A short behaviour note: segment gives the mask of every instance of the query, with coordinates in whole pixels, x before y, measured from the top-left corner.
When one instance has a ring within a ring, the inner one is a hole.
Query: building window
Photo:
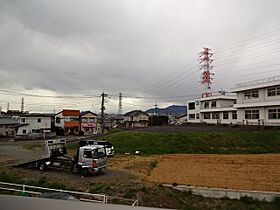
[[[229,119],[229,117],[228,112],[223,112],[223,119]]]
[[[272,88],[268,88],[267,92],[267,96],[279,96],[280,94],[280,87],[274,87]]]
[[[95,122],[95,118],[91,118],[93,117],[89,118],[89,122]]]
[[[188,104],[189,108],[189,110],[194,110],[195,108],[195,102],[190,103]]]
[[[189,114],[189,120],[195,120],[195,114]]]
[[[268,119],[280,119],[280,109],[269,109],[268,112]]]
[[[210,113],[204,113],[204,119],[210,119]]]
[[[87,122],[87,118],[82,118],[82,122],[85,123]]]
[[[213,114],[212,112],[212,119],[219,119],[219,113],[218,112],[214,112]]]
[[[232,111],[232,119],[237,119],[237,111]]]
[[[199,120],[200,118],[199,113],[196,114],[196,119]]]
[[[23,129],[22,132],[24,134],[26,134],[26,129]]]
[[[211,107],[214,108],[216,108],[216,101],[212,101]]]
[[[248,91],[244,92],[244,99],[249,99],[258,98],[259,97],[258,90],[251,90],[253,91]]]
[[[70,117],[70,121],[73,122],[79,121],[78,118],[72,117]]]
[[[206,101],[204,103],[204,108],[209,108],[209,103],[210,102]]]
[[[56,117],[56,123],[60,123],[60,118],[58,117]]]
[[[39,123],[41,123],[41,118],[38,118],[37,121]]]
[[[245,110],[245,119],[259,119],[259,110]]]
[[[25,118],[21,118],[21,122],[24,123],[26,122],[26,119]]]

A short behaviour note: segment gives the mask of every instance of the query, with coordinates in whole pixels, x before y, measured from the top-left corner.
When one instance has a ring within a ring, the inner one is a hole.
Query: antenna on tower
[[[119,93],[119,104],[118,111],[118,115],[122,115],[122,93]]]
[[[21,111],[23,114],[24,110],[24,97],[22,97],[21,107]]]
[[[211,51],[211,49],[204,47],[202,52],[199,53],[199,58],[200,70],[202,70],[201,81],[201,85],[202,83],[205,87],[205,89],[203,93],[202,92],[202,97],[207,97],[212,96],[212,92],[211,87],[212,82],[214,73],[213,73],[209,70],[212,70],[214,66],[213,65],[209,65],[215,60],[211,58],[213,54]]]

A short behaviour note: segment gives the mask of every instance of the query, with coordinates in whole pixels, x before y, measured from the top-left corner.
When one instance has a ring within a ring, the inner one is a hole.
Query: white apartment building
[[[236,93],[237,97],[237,102],[234,106],[237,110],[237,114],[238,118],[237,120],[238,124],[253,125],[278,126],[280,126],[280,76],[275,77],[252,81],[244,83],[238,84],[236,86],[231,92]]]
[[[234,103],[236,103],[236,98],[235,96],[223,95],[215,95],[217,96],[213,96],[202,98],[195,100],[188,101],[188,122],[195,123],[219,124],[236,124],[237,122],[237,113],[236,108],[233,107]]]

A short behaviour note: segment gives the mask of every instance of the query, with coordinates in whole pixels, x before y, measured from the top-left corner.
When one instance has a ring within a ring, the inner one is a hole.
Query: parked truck
[[[46,170],[49,168],[54,168],[59,170],[62,169],[69,169],[74,172],[77,172],[83,175],[88,175],[96,173],[100,173],[104,172],[107,168],[107,161],[106,148],[101,145],[94,145],[78,146],[76,153],[73,158],[66,156],[67,152],[66,141],[63,139],[56,139],[54,140],[45,140],[45,154],[43,154],[42,158],[33,161],[22,163],[15,165],[15,167],[20,167],[37,168],[42,171]]]

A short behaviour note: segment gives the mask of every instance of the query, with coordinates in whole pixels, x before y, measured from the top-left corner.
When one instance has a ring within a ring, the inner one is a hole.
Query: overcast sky
[[[172,104],[185,104],[187,99],[201,93],[204,87],[199,84],[201,72],[197,65],[198,52],[204,47],[210,47],[214,53],[213,71],[215,72],[212,88],[213,92],[222,89],[229,91],[239,82],[279,75],[280,29],[280,0],[123,0],[75,0],[0,0],[0,89],[22,93],[57,96],[98,96],[103,90],[111,95],[106,104],[108,112],[117,112],[118,108],[117,94],[121,91],[123,95],[123,112],[133,109],[146,109],[157,103],[162,107]],[[69,108],[95,111],[99,113],[100,105],[100,97],[70,99],[44,98],[25,96],[25,109],[35,112],[43,112],[58,111],[63,108]],[[21,95],[17,95],[0,92],[0,105],[4,111],[9,101],[11,109],[20,109]],[[143,98],[132,98],[127,96],[135,96]]]

